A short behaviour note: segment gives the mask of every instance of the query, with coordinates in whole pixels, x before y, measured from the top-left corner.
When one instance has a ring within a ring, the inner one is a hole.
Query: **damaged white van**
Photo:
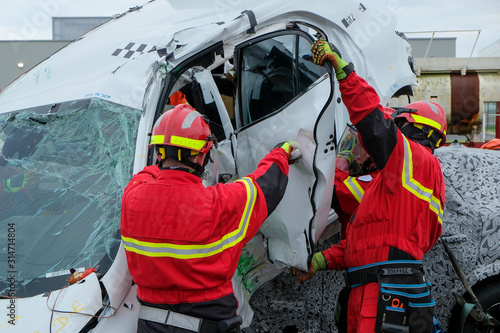
[[[334,229],[335,215],[330,207],[333,187],[336,142],[347,121],[347,114],[330,69],[313,64],[310,60],[310,46],[318,36],[332,41],[342,50],[344,59],[355,63],[357,72],[375,88],[384,104],[416,83],[408,41],[394,31],[396,20],[390,13],[358,1],[216,1],[153,0],[138,6],[85,34],[22,75],[0,93],[0,293],[0,307],[7,314],[0,318],[0,332],[135,332],[139,307],[133,282],[128,272],[119,232],[121,195],[132,175],[156,160],[148,146],[153,123],[168,106],[171,95],[179,91],[185,95],[189,104],[208,117],[212,131],[219,141],[216,157],[204,181],[206,185],[231,181],[254,170],[259,160],[278,142],[287,140],[299,148],[302,156],[290,169],[289,183],[283,200],[245,250],[233,280],[244,328],[251,326],[253,313],[248,300],[258,288],[291,266],[306,270],[307,260],[324,231]],[[69,286],[70,269],[82,272],[90,268],[98,270]]]

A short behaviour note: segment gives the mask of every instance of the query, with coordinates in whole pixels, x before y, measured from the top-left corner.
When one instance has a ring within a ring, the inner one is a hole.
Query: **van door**
[[[238,143],[235,155],[237,174],[241,177],[252,172],[257,166],[259,161],[279,142],[288,141],[300,149],[302,156],[296,163],[290,166],[289,180],[284,198],[260,230],[268,238],[268,254],[271,261],[307,270],[307,259],[314,249],[315,244],[327,224],[333,190],[335,147],[333,89],[331,77],[326,68],[312,64],[310,50],[313,39],[310,35],[299,29],[288,29],[257,37],[235,47],[235,66],[238,78],[235,109],[236,121],[235,135]]]

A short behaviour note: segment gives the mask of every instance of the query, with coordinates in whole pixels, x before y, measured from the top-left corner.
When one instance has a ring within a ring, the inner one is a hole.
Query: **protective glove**
[[[288,158],[290,158],[291,152],[293,151],[293,147],[289,144],[291,143],[284,141],[286,142],[281,142],[276,145],[273,149],[273,150],[277,148],[281,148],[288,154]]]
[[[18,174],[6,180],[4,185],[3,183],[4,191],[8,193],[14,193],[19,191],[23,189],[26,189],[34,187],[39,183],[39,177],[29,171],[24,173]]]
[[[273,149],[280,148],[284,149],[287,154],[288,154],[288,158],[289,164],[292,164],[299,159],[302,155],[300,149],[296,148],[295,148],[288,142],[281,142],[276,145]]]
[[[340,51],[332,44],[322,39],[318,39],[311,47],[312,57],[314,63],[322,66],[327,58],[331,62],[335,70],[336,76],[339,81],[346,78],[350,73],[354,71],[354,67],[352,63],[348,63],[344,61],[341,57]]]
[[[327,269],[327,264],[324,256],[322,252],[316,252],[313,256],[310,268],[309,268],[308,272],[304,272],[296,269],[295,268],[291,268],[291,272],[292,276],[293,276],[301,282],[304,282],[308,280],[314,276],[318,270],[323,270]]]

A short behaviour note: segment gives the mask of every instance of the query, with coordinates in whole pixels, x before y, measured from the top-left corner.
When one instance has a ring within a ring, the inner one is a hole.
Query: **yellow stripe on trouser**
[[[403,137],[404,141],[404,157],[402,177],[402,183],[403,187],[416,196],[420,199],[429,202],[429,208],[438,216],[438,220],[442,225],[442,220],[444,211],[441,205],[440,200],[433,195],[433,190],[425,187],[413,178],[412,152],[410,148],[410,145],[407,139]]]
[[[220,239],[209,244],[200,244],[184,245],[165,243],[159,243],[140,241],[134,238],[122,236],[124,248],[128,251],[151,257],[171,257],[181,259],[201,258],[211,256],[221,252],[226,249],[234,246],[243,240],[246,234],[253,209],[255,204],[257,191],[255,186],[250,178],[246,177],[238,181],[244,182],[247,192],[247,199],[244,210],[237,229],[225,235]]]

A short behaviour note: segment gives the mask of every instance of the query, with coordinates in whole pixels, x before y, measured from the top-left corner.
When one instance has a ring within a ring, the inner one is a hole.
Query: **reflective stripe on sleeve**
[[[246,177],[237,181],[244,183],[247,193],[247,199],[244,210],[237,229],[225,235],[220,239],[214,242],[207,244],[195,244],[185,245],[165,243],[160,243],[140,241],[134,238],[122,236],[124,248],[128,251],[151,257],[171,257],[181,259],[187,259],[208,257],[214,255],[234,246],[243,240],[246,234],[256,199],[257,191],[252,179]]]
[[[364,194],[364,190],[356,180],[356,178],[350,176],[343,181],[351,193],[356,199],[360,204]]]
[[[429,203],[429,208],[437,215],[439,223],[443,224],[442,223],[443,215],[444,211],[441,205],[440,200],[433,195],[433,190],[425,187],[416,180],[413,177],[412,151],[411,151],[409,142],[403,135],[404,143],[404,157],[402,177],[402,183],[403,187],[416,196],[420,199],[425,201]]]

